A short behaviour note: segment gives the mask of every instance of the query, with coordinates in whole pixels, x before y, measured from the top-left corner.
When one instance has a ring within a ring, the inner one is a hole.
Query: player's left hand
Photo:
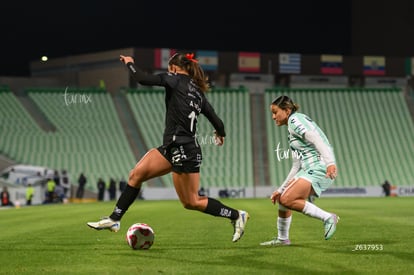
[[[218,135],[216,131],[214,131],[214,135],[215,145],[220,146],[222,146],[224,143],[224,137],[220,136],[221,135]]]
[[[326,178],[329,178],[333,180],[334,179],[337,177],[337,168],[335,164],[331,164],[333,165],[329,165],[327,168],[326,174]]]

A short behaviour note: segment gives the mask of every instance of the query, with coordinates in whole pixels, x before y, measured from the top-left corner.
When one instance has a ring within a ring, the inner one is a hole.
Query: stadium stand
[[[408,186],[413,185],[414,173],[411,160],[414,153],[414,125],[401,89],[352,89],[348,89],[267,89],[265,95],[265,101],[268,106],[276,96],[284,94],[289,96],[300,105],[300,111],[307,114],[316,121],[327,134],[333,144],[337,159],[339,171],[335,186],[344,187],[379,186],[386,178],[397,185]],[[266,109],[268,113],[266,125],[269,136],[268,142],[269,152],[269,166],[275,168],[270,170],[272,182],[279,184],[283,181],[290,168],[291,162],[281,158],[288,148],[287,142],[286,129],[278,129],[271,117],[270,111]],[[280,149],[278,159],[276,151],[278,144]]]
[[[1,130],[0,147],[0,151],[7,156],[17,161],[21,160],[22,161],[30,155],[31,149],[38,138],[47,136],[40,129],[32,118],[22,106],[14,94],[7,88],[0,89],[0,124]]]
[[[128,174],[131,167],[135,164],[135,160],[130,149],[123,130],[119,122],[111,97],[105,91],[93,88],[89,89],[39,88],[27,90],[28,95],[39,107],[45,115],[56,127],[56,132],[43,132],[22,107],[12,93],[1,93],[1,108],[5,115],[5,124],[2,120],[3,132],[0,147],[5,154],[22,163],[44,166],[59,170],[66,169],[70,172],[71,182],[75,184],[80,173],[84,172],[88,179],[87,189],[96,191],[96,183],[99,176],[108,181],[111,176],[118,179]]]
[[[253,144],[253,123],[251,113],[251,96],[245,88],[223,88],[213,90],[206,95],[225,123],[227,134],[225,146],[221,147],[214,146],[213,130],[207,119],[200,115],[198,126],[198,139],[201,144],[204,156],[201,180],[201,187],[229,187],[277,186],[283,181],[291,166],[286,129],[275,127],[268,107],[274,98],[282,94],[290,95],[301,107],[300,111],[312,117],[328,135],[334,146],[338,163],[339,173],[335,187],[354,187],[379,186],[386,179],[399,186],[412,186],[414,177],[411,158],[414,154],[414,125],[402,91],[397,88],[344,88],[340,89],[278,88],[265,89],[263,106],[256,106],[255,110],[262,110],[265,118],[263,130],[267,136],[267,144]],[[103,90],[92,88],[75,89],[47,88],[28,89],[27,94],[55,127],[56,131],[44,131],[7,86],[0,86],[0,153],[17,162],[49,167],[55,169],[69,169],[71,182],[76,184],[77,177],[83,171],[88,177],[87,189],[95,191],[97,178],[126,177],[136,161],[116,112],[112,97]],[[163,89],[129,89],[125,95],[144,142],[146,149],[161,145],[165,110]],[[269,169],[259,173],[269,173],[269,181],[255,182],[253,146],[263,146]],[[166,175],[158,182],[159,186],[173,187],[171,175]]]
[[[214,145],[213,136],[213,128],[205,117],[199,115],[198,128],[198,140],[202,147],[204,157],[201,178],[201,186],[205,188],[212,187],[234,187],[253,186],[253,175],[250,108],[250,100],[248,91],[244,89],[229,88],[225,89],[215,89],[208,93],[207,96],[219,115],[223,120],[226,126],[227,135],[224,147],[218,147]],[[164,127],[164,116],[165,112],[164,97],[164,90],[154,89],[132,89],[128,91],[127,96],[136,119],[146,142],[148,148],[160,146],[162,140],[162,134]],[[162,177],[167,186],[173,186],[170,174]]]

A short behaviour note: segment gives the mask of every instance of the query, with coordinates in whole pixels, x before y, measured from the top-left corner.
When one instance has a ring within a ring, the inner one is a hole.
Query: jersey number
[[[191,121],[190,126],[190,131],[193,132],[194,125],[194,121],[197,119],[197,116],[195,112],[193,111],[188,115],[188,119],[189,117]]]

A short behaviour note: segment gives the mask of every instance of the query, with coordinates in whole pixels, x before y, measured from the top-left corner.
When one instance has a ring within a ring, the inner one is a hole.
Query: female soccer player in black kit
[[[225,134],[224,124],[208,101],[204,94],[209,88],[206,76],[193,54],[176,53],[169,59],[168,72],[153,75],[145,73],[135,65],[132,57],[120,55],[120,60],[126,65],[134,79],[142,85],[165,87],[165,101],[166,107],[165,126],[162,145],[147,152],[130,172],[127,186],[119,198],[111,215],[97,222],[87,222],[88,226],[97,230],[108,229],[115,232],[120,230],[120,220],[139,194],[142,183],[152,178],[161,176],[171,172],[175,189],[182,204],[186,209],[200,211],[211,215],[230,219],[234,229],[232,241],[236,242],[242,237],[249,215],[246,211],[234,209],[223,204],[216,199],[204,196],[199,196],[200,168],[202,160],[202,152],[196,138],[197,117],[201,114],[205,115],[214,128],[217,144],[223,146]]]

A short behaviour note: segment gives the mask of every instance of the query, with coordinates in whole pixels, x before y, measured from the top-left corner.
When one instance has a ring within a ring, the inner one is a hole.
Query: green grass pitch
[[[230,206],[248,211],[251,216],[242,239],[236,243],[231,242],[233,230],[229,220],[183,209],[179,201],[135,201],[121,222],[121,230],[117,233],[92,230],[85,223],[110,214],[115,202],[102,202],[56,205],[44,205],[5,209],[0,209],[0,274],[261,274],[412,274],[414,269],[414,197],[383,197],[379,198],[319,198],[315,203],[324,209],[338,214],[340,218],[336,233],[330,241],[323,240],[323,223],[294,211],[290,235],[292,245],[285,247],[261,247],[259,243],[273,238],[276,233],[275,225],[277,209],[268,199],[226,199],[222,201]],[[150,250],[131,250],[125,241],[125,234],[129,226],[136,222],[146,222],[155,230],[155,241]]]

